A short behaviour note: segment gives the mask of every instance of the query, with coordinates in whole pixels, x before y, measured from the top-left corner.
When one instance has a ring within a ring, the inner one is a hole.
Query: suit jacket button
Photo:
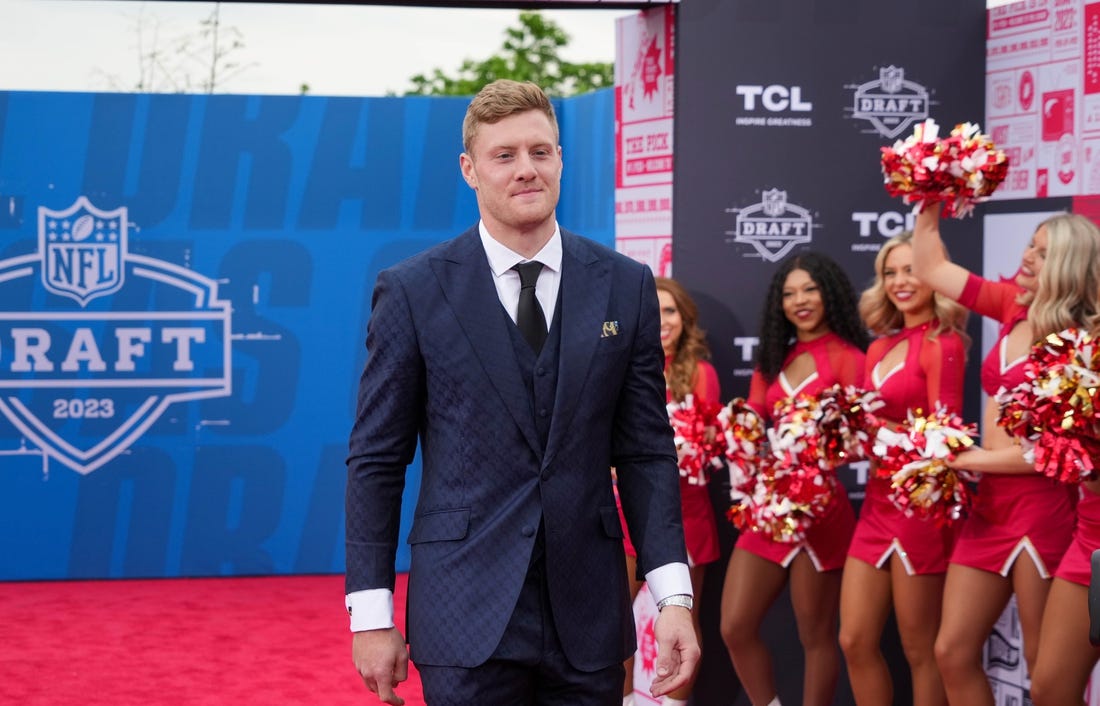
[[[526,537],[532,537],[535,533],[534,528],[528,525],[524,525],[521,530],[522,535]]]

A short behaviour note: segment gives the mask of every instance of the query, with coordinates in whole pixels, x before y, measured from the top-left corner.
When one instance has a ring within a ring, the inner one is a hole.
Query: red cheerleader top
[[[754,371],[750,385],[748,403],[766,422],[771,420],[776,403],[803,394],[814,395],[839,383],[845,386],[862,384],[866,357],[860,349],[833,333],[829,332],[811,341],[797,341],[785,358],[781,372],[769,384],[759,370]],[[795,358],[805,352],[813,356],[816,371],[796,386],[791,385],[783,372]]]
[[[696,370],[693,383],[692,393],[695,400],[701,402],[707,402],[721,405],[719,381],[716,371],[712,364],[704,360],[698,360],[696,364]],[[666,402],[670,404],[673,400],[672,390],[666,386]],[[667,371],[671,363],[671,356],[665,356],[665,371]]]
[[[1025,366],[1028,356],[1023,356],[1012,361],[1006,359],[1007,336],[1017,324],[1027,318],[1028,306],[1017,303],[1016,299],[1024,290],[1013,282],[994,282],[971,273],[958,301],[972,311],[1002,323],[997,342],[990,350],[981,366],[981,381],[983,389],[988,395],[994,395],[1002,386],[1010,389],[1025,381]]]
[[[929,416],[941,403],[951,412],[961,413],[963,402],[965,347],[962,337],[955,331],[944,332],[930,339],[927,333],[939,324],[933,320],[880,338],[872,342],[867,354],[864,388],[878,390],[884,405],[876,414],[891,421],[900,422],[905,420],[910,409]],[[888,371],[883,369],[882,362],[887,353],[906,340],[909,344],[904,360]]]

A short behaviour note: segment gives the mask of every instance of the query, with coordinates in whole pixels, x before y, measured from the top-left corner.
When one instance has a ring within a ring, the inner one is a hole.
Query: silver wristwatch
[[[678,606],[688,609],[689,611],[693,609],[694,601],[692,596],[687,594],[674,594],[664,598],[657,603],[658,612],[668,606]]]

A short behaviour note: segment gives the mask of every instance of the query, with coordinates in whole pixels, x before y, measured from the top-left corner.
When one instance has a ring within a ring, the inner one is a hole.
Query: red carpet
[[[368,692],[352,666],[347,616],[343,610],[343,576],[297,576],[289,577],[29,582],[0,582],[0,703],[24,706],[222,706],[337,706],[381,703]],[[413,669],[409,680],[397,689],[408,706],[423,706],[419,679]],[[395,605],[400,628],[404,618],[405,575],[399,575]]]

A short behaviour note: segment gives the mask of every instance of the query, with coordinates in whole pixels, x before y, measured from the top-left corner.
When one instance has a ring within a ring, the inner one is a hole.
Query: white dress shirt
[[[509,249],[491,236],[482,222],[479,226],[480,237],[494,278],[494,283],[501,303],[513,321],[516,322],[521,284],[519,272],[511,269],[515,265],[530,261],[539,261],[543,266],[536,283],[536,296],[543,311],[548,328],[552,323],[556,307],[561,278],[562,248],[560,230],[556,227],[553,235],[538,253],[529,260]]]

